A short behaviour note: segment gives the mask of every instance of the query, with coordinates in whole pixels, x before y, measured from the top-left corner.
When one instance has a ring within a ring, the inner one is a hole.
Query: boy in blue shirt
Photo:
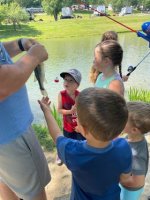
[[[91,88],[87,88],[80,93],[76,102],[78,121],[78,126],[81,133],[86,139],[86,141],[78,141],[63,137],[59,128],[51,113],[49,106],[51,101],[47,97],[42,99],[39,103],[44,113],[48,126],[49,131],[53,139],[57,146],[57,150],[60,158],[72,173],[72,183],[71,200],[120,200],[120,188],[118,184],[119,182],[123,183],[130,177],[131,163],[131,151],[129,145],[124,139],[120,138],[113,140],[115,138],[121,133],[127,121],[128,115],[127,107],[124,99],[116,93],[107,89]]]

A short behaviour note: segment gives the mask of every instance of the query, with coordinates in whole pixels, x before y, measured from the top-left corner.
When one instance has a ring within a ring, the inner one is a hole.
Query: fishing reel
[[[129,66],[127,70],[130,74],[132,72],[134,71],[134,67],[133,66]]]

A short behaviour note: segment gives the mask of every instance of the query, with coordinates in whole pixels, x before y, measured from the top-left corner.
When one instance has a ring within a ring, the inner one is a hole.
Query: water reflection
[[[52,102],[56,104],[59,91],[63,89],[61,77],[59,80],[61,80],[57,83],[54,81],[56,77],[59,77],[59,74],[63,71],[65,71],[71,68],[75,68],[81,71],[83,79],[81,83],[80,90],[87,87],[92,86],[89,82],[89,78],[88,80],[90,66],[92,65],[93,59],[93,51],[96,44],[100,41],[100,37],[94,37],[82,38],[72,38],[52,40],[41,41],[45,46],[49,53],[49,59],[45,62],[45,66],[46,76],[47,83],[45,83],[45,87],[47,90]],[[123,48],[124,52],[123,64],[122,66],[123,70],[123,74],[126,74],[128,66],[131,65],[135,66],[144,56],[149,50],[148,43],[142,39],[137,37],[134,32],[127,34],[119,34],[119,41]],[[125,84],[126,91],[132,86],[143,88],[150,88],[150,82],[149,78],[150,72],[150,61],[149,56],[141,63],[133,73],[129,79]],[[38,104],[36,100],[41,98],[40,91],[38,87],[38,83],[34,81],[34,76],[32,75],[27,83],[28,92],[32,110],[34,114],[36,123],[43,123],[43,116]]]

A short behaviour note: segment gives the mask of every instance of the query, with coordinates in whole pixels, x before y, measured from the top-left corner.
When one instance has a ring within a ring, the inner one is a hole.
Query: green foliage
[[[56,22],[58,19],[58,15],[61,10],[62,6],[62,1],[58,0],[43,0],[42,3],[43,8],[45,12],[49,15],[53,15]]]
[[[0,0],[0,4],[9,4],[13,2],[18,4],[22,7],[38,7],[36,6],[40,7],[39,6],[41,7],[41,0]]]
[[[55,146],[54,142],[53,142],[52,138],[51,138],[49,133],[47,127],[46,127],[42,125],[37,124],[33,124],[33,126],[32,126],[39,141],[41,146],[45,149],[44,150],[50,151],[54,150]]]
[[[150,0],[145,0],[145,8],[150,9]]]
[[[52,114],[55,119],[56,120],[58,125],[61,130],[62,130],[62,119],[60,115],[57,111],[55,106],[53,103],[52,110]]]
[[[8,3],[5,7],[5,14],[6,12],[5,21],[6,23],[10,23],[10,24],[12,23],[14,27],[15,31],[16,29],[18,24],[19,29],[20,27],[20,22],[27,22],[29,18],[29,17],[25,10],[22,9],[19,5],[20,4],[14,3],[10,3],[8,6]]]
[[[129,100],[132,101],[141,101],[145,102],[150,103],[150,91],[148,90],[134,88],[130,88],[130,90],[128,92]]]
[[[37,137],[41,145],[44,149],[45,150],[50,151],[54,150],[55,146],[55,145],[50,135],[46,126],[42,125],[33,124],[33,128],[35,131]],[[53,105],[52,108],[52,114],[57,122],[57,123],[61,130],[62,130],[62,121],[61,117],[57,111],[55,105]]]
[[[5,19],[6,15],[6,13],[5,6],[1,5],[0,6],[0,23]]]

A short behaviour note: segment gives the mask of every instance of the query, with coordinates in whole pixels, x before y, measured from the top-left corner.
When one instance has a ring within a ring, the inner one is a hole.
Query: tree
[[[46,13],[50,15],[53,15],[56,22],[58,19],[58,15],[61,10],[62,6],[62,1],[60,0],[43,0],[42,3],[43,8]]]
[[[0,5],[0,25],[1,23],[5,18],[6,16],[5,6],[1,5]]]
[[[145,3],[145,7],[148,9],[150,9],[150,0],[146,0]]]
[[[29,20],[29,16],[26,12],[26,11],[22,9],[19,5],[20,4],[14,3],[10,3],[10,5],[6,5],[5,8],[5,12],[7,13],[6,16],[6,20],[8,23],[12,23],[13,25],[15,30],[17,30],[17,26],[18,24],[19,28],[21,27],[20,24],[20,22],[25,22]]]
[[[112,0],[112,6],[114,11],[120,11],[122,7],[129,5],[128,4],[128,0]]]
[[[0,4],[2,5],[3,4],[8,4],[13,3],[13,2],[18,4],[22,7],[41,7],[41,0],[0,0]]]

